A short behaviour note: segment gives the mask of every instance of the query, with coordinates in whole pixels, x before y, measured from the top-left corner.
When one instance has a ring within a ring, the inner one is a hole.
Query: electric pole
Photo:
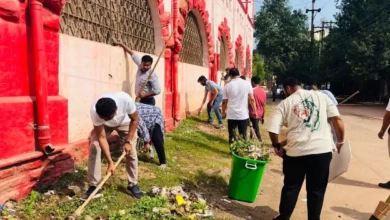
[[[315,9],[315,0],[312,0],[312,9],[306,9],[306,13],[311,12],[311,43],[310,50],[312,51],[310,51],[313,56],[314,39],[314,13],[316,12],[320,12],[321,10],[321,8],[317,9]]]

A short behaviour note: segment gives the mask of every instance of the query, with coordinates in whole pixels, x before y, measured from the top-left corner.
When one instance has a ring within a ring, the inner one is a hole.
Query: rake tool
[[[88,204],[94,197],[97,193],[102,187],[105,183],[112,175],[112,174],[110,171],[103,179],[96,188],[89,196],[85,202],[70,216],[69,215],[68,220],[74,220],[81,215],[85,208]],[[114,165],[116,169],[117,167],[121,162],[125,156],[127,152],[123,152],[122,154]]]

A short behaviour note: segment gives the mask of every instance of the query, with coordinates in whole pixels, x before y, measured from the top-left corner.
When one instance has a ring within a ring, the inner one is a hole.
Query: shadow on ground
[[[371,217],[372,213],[363,213],[356,210],[344,207],[332,207],[331,209],[336,212],[342,214],[351,218],[359,220],[362,219],[369,219]]]
[[[279,213],[268,206],[260,206],[252,207],[251,204],[232,200],[228,199],[228,183],[225,178],[217,174],[208,174],[203,171],[199,171],[189,179],[182,179],[188,191],[194,191],[201,194],[206,200],[213,208],[219,217],[223,217],[227,219],[235,219],[239,218],[244,219],[269,220],[276,216]]]
[[[365,182],[356,180],[348,179],[344,177],[340,176],[342,177],[339,177],[330,183],[336,184],[347,185],[360,187],[373,188],[378,189],[378,186],[375,184]]]

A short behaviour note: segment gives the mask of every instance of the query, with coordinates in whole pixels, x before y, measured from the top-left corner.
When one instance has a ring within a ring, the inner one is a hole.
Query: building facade
[[[74,171],[75,163],[85,158],[88,152],[88,136],[92,128],[88,110],[95,99],[104,93],[116,91],[125,91],[135,98],[134,89],[135,74],[137,69],[130,56],[120,48],[111,46],[113,40],[123,42],[141,56],[145,54],[152,55],[156,63],[161,53],[161,57],[155,69],[163,92],[156,97],[157,105],[163,109],[167,131],[173,130],[186,115],[195,112],[202,100],[204,88],[197,83],[198,77],[202,75],[219,82],[221,77],[220,72],[227,67],[237,67],[243,75],[251,76],[252,66],[254,1],[244,0],[44,0],[21,1],[17,0],[0,1],[0,70],[1,74],[0,103],[2,127],[0,150],[0,204],[8,199],[22,198],[36,185],[52,181],[65,173]],[[43,152],[55,151],[49,157]]]

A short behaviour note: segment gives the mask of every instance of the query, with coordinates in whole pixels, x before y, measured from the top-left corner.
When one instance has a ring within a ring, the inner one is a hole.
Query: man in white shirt
[[[248,101],[255,113],[257,111],[255,101],[253,94],[253,90],[251,84],[247,81],[241,79],[239,72],[237,68],[233,68],[229,70],[229,75],[231,79],[229,83],[224,87],[223,92],[222,117],[225,118],[227,117],[228,121],[229,143],[231,144],[236,139],[235,134],[235,130],[238,126],[238,131],[241,136],[245,139],[247,138],[247,131],[249,116]]]
[[[329,172],[329,167],[332,156],[332,149],[334,144],[328,122],[328,118],[332,121],[337,135],[337,142],[336,146],[339,151],[344,142],[344,126],[336,106],[326,95],[320,92],[312,90],[308,91],[302,89],[298,80],[291,78],[284,83],[284,91],[288,98],[284,100],[279,104],[269,125],[268,129],[274,150],[276,154],[283,158],[283,172],[285,176],[281,197],[279,211],[280,215],[274,218],[278,220],[289,220],[294,210],[301,187],[306,177],[306,181],[308,216],[308,220],[319,220],[321,213],[325,192],[327,187]],[[283,125],[287,127],[287,140],[279,143],[278,136]]]
[[[115,166],[110,154],[109,143],[108,145],[107,139],[114,130],[117,131],[124,144],[123,147],[127,154],[126,157],[126,169],[128,181],[127,191],[136,198],[139,198],[143,196],[143,192],[139,189],[137,184],[138,178],[138,161],[136,149],[136,142],[137,138],[136,133],[139,119],[134,100],[125,92],[116,92],[104,95],[95,102],[91,107],[90,112],[91,118],[94,128],[91,134],[88,167],[88,174],[90,187],[82,199],[87,199],[92,192],[94,191],[101,180],[101,153],[102,151],[108,163],[107,173],[115,171]],[[101,197],[101,189],[95,196],[94,198]]]
[[[389,156],[390,154],[390,128],[388,131],[387,130],[389,128],[390,124],[390,99],[387,107],[385,115],[384,116],[382,126],[380,132],[378,133],[378,137],[382,140],[386,132],[387,131],[388,133],[389,135],[388,142]],[[378,184],[380,187],[390,189],[390,181],[386,183],[380,183]]]
[[[114,45],[117,45],[123,48],[126,52],[130,54],[134,62],[138,67],[136,74],[135,93],[137,97],[141,98],[140,102],[144,104],[155,105],[155,100],[154,96],[159,95],[161,91],[157,75],[156,73],[153,73],[151,77],[148,81],[144,89],[142,91],[142,87],[148,79],[150,73],[153,61],[152,57],[148,55],[145,55],[140,59],[137,54],[132,51],[131,49],[120,43],[114,43]]]

